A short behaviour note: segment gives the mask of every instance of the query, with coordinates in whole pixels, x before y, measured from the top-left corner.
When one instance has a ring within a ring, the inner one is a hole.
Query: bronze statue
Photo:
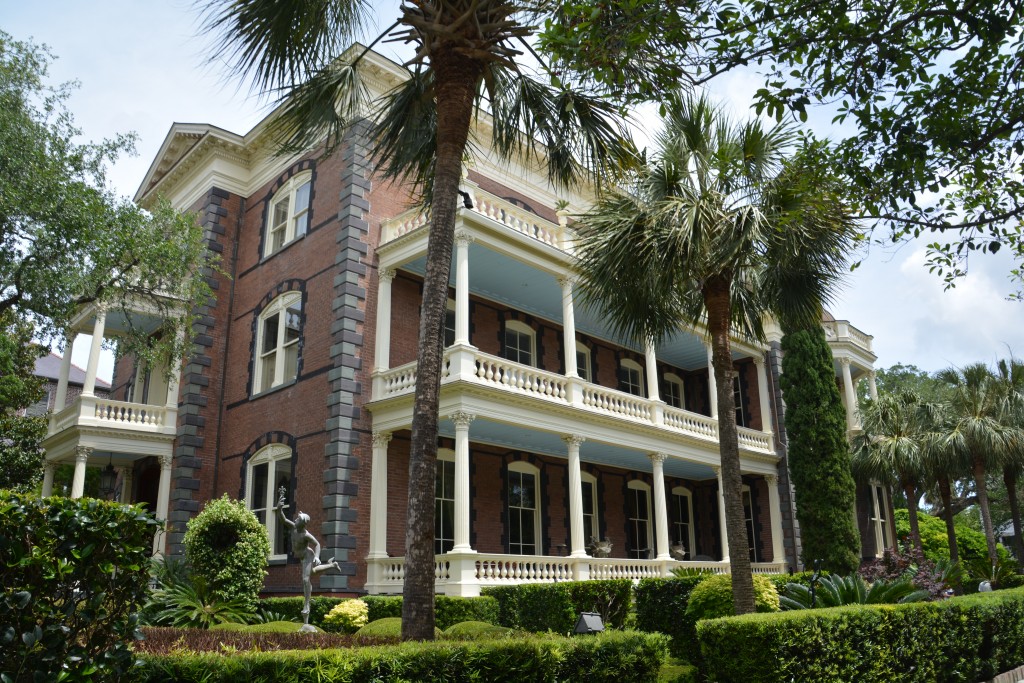
[[[280,522],[286,527],[290,529],[291,548],[294,556],[300,559],[302,568],[303,588],[305,600],[302,611],[303,619],[302,631],[309,631],[314,630],[309,624],[309,618],[312,587],[311,576],[332,569],[341,570],[337,562],[334,558],[322,563],[319,556],[321,548],[320,543],[306,528],[310,518],[306,513],[299,511],[294,520],[288,520],[284,514],[286,489],[282,486],[279,490],[279,498],[275,511]]]

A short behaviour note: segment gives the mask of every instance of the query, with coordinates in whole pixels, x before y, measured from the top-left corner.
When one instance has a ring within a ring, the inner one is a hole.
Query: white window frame
[[[682,378],[674,373],[666,373],[664,376],[664,383],[666,390],[662,399],[671,407],[678,409],[685,409],[685,384]],[[667,387],[674,387],[678,393],[678,405],[673,405],[668,399],[670,394]]]
[[[753,502],[751,487],[749,485],[743,484],[741,494],[741,503],[746,509],[748,500],[750,514],[749,518],[744,509],[744,521],[748,536],[749,547],[748,551],[752,556],[750,562],[760,562],[760,549],[757,543],[757,536],[755,529]]]
[[[302,337],[302,300],[303,296],[301,291],[290,291],[278,296],[260,312],[256,327],[253,370],[253,396],[295,380],[298,374],[298,345]],[[272,351],[263,348],[266,322],[277,313],[278,315],[277,345]],[[294,340],[287,341],[285,333],[287,326],[287,312],[295,303],[299,304],[298,334]],[[283,360],[286,350],[296,345],[296,374],[291,377],[285,377],[285,364]],[[274,376],[268,386],[264,387],[264,361],[271,353],[275,354],[274,359]]]
[[[886,539],[890,537],[887,515],[888,507],[886,502],[887,490],[879,483],[873,480],[870,485],[872,499],[873,513],[871,520],[875,535],[875,557],[882,557],[888,546]]]
[[[589,544],[592,539],[597,540],[601,540],[600,527],[600,509],[598,493],[599,492],[597,478],[592,474],[585,472],[581,472],[581,484],[583,487],[592,486],[592,508],[589,510],[583,507],[582,511],[584,518],[584,540],[585,544]],[[587,533],[586,517],[590,516],[592,521],[590,534]]]
[[[308,221],[310,212],[312,172],[306,171],[297,174],[284,183],[273,196],[268,206],[263,258],[266,258],[278,252],[299,237],[305,235],[309,228]],[[309,188],[306,194],[307,198],[305,206],[299,207],[296,200],[300,190],[308,184]],[[277,207],[287,201],[286,215],[279,221],[277,214]],[[282,234],[281,243],[275,246],[275,234]]]
[[[627,517],[627,524],[633,527],[632,531],[634,536],[638,536],[636,526],[638,522],[643,521],[646,527],[646,547],[642,549],[638,548],[631,548],[627,551],[632,559],[649,559],[653,548],[653,541],[651,493],[651,487],[643,481],[637,480],[632,480],[627,483],[627,489],[643,494],[646,500],[646,509],[647,515],[646,519],[639,517]],[[626,513],[629,514],[628,501]],[[635,497],[638,493],[629,493]],[[641,558],[641,551],[646,551]],[[641,539],[637,538],[638,544]]]
[[[450,547],[454,547],[454,519],[455,503],[454,474],[455,454],[453,450],[449,449],[438,449],[437,456],[437,467],[435,473],[435,554],[439,554],[445,552],[449,552],[444,550],[444,541],[450,541]],[[453,472],[453,489],[451,498],[437,497],[436,479],[437,475],[440,471],[439,467],[443,467],[442,463],[451,465]],[[437,514],[438,510],[438,501],[451,501],[452,529],[452,538],[444,538],[438,532],[438,527],[443,526],[440,522],[440,518]]]
[[[644,368],[638,363],[631,359],[620,359],[620,389],[626,393],[642,398],[646,397],[644,372]],[[637,372],[638,383],[634,384],[626,379],[631,372]]]
[[[592,375],[592,358],[591,349],[586,345],[579,341],[575,344],[576,348],[577,368],[577,375],[584,381],[589,382],[593,382]]]
[[[543,555],[543,540],[541,534],[541,517],[542,513],[541,500],[541,477],[539,468],[525,461],[517,461],[507,464],[506,489],[509,487],[513,473],[534,475],[534,505],[533,509],[534,515],[534,555]],[[511,500],[507,500],[506,505],[507,516],[509,525],[508,531],[508,550],[509,554],[523,555],[522,550],[523,543],[519,543],[520,552],[515,552],[513,548],[511,530],[512,532],[512,509]],[[531,509],[517,506],[517,509]]]
[[[742,386],[738,373],[734,378],[733,394],[734,398],[736,425],[742,427],[747,427],[746,421],[747,422],[743,409],[743,397]]]
[[[506,360],[533,367],[538,367],[536,339],[536,331],[528,325],[520,321],[514,320],[505,320],[503,331],[503,346]],[[512,359],[508,357],[507,333],[511,331],[529,338],[529,343],[530,363],[523,363],[519,358],[519,354],[517,351],[517,359]]]
[[[283,467],[290,484],[291,478],[293,450],[287,446],[280,444],[271,444],[259,450],[248,461],[246,467],[246,478],[245,501],[246,507],[255,514],[264,513],[264,524],[270,543],[270,560],[287,560],[288,543],[286,538],[283,553],[275,553],[275,536],[279,533],[277,516],[274,510],[278,496],[279,467]],[[254,469],[265,463],[268,467],[267,483],[263,501],[257,501],[253,499]],[[287,490],[291,491],[293,487],[289,485]]]
[[[685,503],[689,520],[686,524],[687,528],[687,538],[683,541],[690,559],[696,556],[695,543],[695,533],[693,513],[693,498],[692,491],[686,487],[680,486],[672,487],[671,493],[675,509],[679,511],[679,498],[685,499]],[[676,528],[683,523],[676,517],[671,522],[671,537],[674,542],[677,542]]]
[[[456,318],[456,302],[450,298],[447,301],[447,305],[445,313],[444,330],[444,346],[447,348],[453,345],[457,334],[456,329],[457,325]],[[449,319],[451,322],[451,327],[448,326]],[[451,343],[448,339],[450,333],[451,337]]]

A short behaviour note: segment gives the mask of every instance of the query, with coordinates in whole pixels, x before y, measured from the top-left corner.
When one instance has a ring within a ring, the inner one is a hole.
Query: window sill
[[[294,238],[282,245],[282,247],[276,251],[272,252],[261,257],[260,264],[261,264],[279,255],[289,249],[293,245],[304,239],[309,232]]]
[[[255,400],[267,396],[276,392],[292,386],[297,383],[298,379],[297,377],[288,381],[257,393],[253,394],[249,397],[249,400]]]
[[[288,564],[288,559],[286,555],[276,556],[277,555],[268,557],[268,566],[284,566]]]

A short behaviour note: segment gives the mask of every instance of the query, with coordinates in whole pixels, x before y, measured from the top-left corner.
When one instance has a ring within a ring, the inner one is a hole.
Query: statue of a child
[[[294,520],[288,520],[283,513],[286,506],[284,486],[279,491],[279,498],[275,511],[280,522],[290,530],[291,547],[293,555],[301,560],[304,597],[304,605],[302,611],[304,625],[303,630],[309,630],[309,618],[312,587],[311,576],[332,569],[341,570],[337,562],[334,558],[322,563],[319,556],[321,548],[320,543],[306,528],[310,518],[308,514],[299,511]]]

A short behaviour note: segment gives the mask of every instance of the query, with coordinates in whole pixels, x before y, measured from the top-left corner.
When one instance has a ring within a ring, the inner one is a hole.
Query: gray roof
[[[35,366],[34,374],[51,380],[55,382],[59,380],[62,357],[52,352],[51,353],[37,360]],[[76,385],[84,385],[85,377],[85,371],[72,363],[70,370],[69,377],[69,384]],[[96,388],[110,389],[111,385],[107,382],[97,377],[96,382]]]

